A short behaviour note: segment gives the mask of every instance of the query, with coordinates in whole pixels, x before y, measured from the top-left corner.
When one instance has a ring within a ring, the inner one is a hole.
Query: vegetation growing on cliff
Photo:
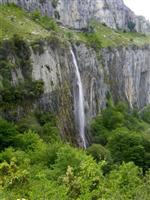
[[[81,42],[85,43],[93,48],[100,48],[114,46],[112,47],[121,46],[126,46],[131,44],[142,45],[150,43],[150,37],[139,33],[133,32],[127,32],[117,31],[107,27],[105,24],[100,24],[93,22],[91,22],[87,30],[78,31],[65,28],[61,26],[59,27],[54,20],[47,16],[42,16],[39,11],[35,11],[30,14],[26,12],[22,9],[12,4],[8,5],[0,5],[0,19],[1,23],[0,30],[0,40],[12,38],[15,33],[22,37],[30,41],[34,41],[38,39],[50,37],[53,32],[62,40],[68,41]]]
[[[12,104],[18,105],[22,103],[22,101],[32,101],[39,97],[43,92],[44,90],[44,84],[42,80],[32,80],[32,64],[30,59],[31,53],[31,51],[28,43],[19,36],[18,35],[14,35],[10,40],[4,40],[0,45],[0,73],[1,77],[0,98],[0,105],[1,105],[0,109],[5,109],[10,105],[14,105]],[[18,78],[18,82],[14,83],[12,79],[12,73],[17,71],[18,69],[22,73],[22,77]]]

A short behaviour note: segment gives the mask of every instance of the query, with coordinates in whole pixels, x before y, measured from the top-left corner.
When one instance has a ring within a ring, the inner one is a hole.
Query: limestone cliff
[[[84,106],[85,115],[86,119],[85,132],[88,132],[89,123],[94,116],[99,113],[101,109],[105,108],[108,94],[111,94],[114,101],[125,100],[132,107],[142,108],[146,105],[150,103],[150,46],[147,41],[148,37],[141,35],[136,38],[127,38],[130,36],[124,36],[122,32],[112,31],[107,28],[106,32],[102,33],[101,38],[107,45],[101,46],[90,45],[84,41],[67,38],[62,44],[60,33],[56,33],[57,37],[52,37],[55,33],[49,35],[50,38],[40,40],[38,44],[37,40],[34,44],[27,42],[23,42],[19,39],[15,45],[10,41],[4,37],[4,46],[0,47],[0,88],[3,93],[0,96],[0,114],[6,118],[17,120],[28,113],[36,110],[49,111],[57,115],[59,127],[64,138],[71,142],[82,146],[82,142],[78,132],[78,128],[75,123],[74,89],[76,84],[75,75],[75,68],[70,49],[72,48],[74,52],[83,84]],[[114,0],[108,1],[97,0],[93,1],[89,0],[84,0],[39,1],[18,1],[14,0],[14,2],[24,7],[29,10],[40,8],[43,14],[47,13],[51,16],[59,17],[62,24],[79,29],[86,27],[89,22],[93,18],[108,25],[113,28],[127,29],[127,23],[129,20],[135,22],[137,30],[143,32],[149,32],[149,25],[146,21],[142,22],[124,5],[122,0]],[[19,86],[23,84],[27,84],[27,89],[19,94],[19,89],[25,89]],[[15,20],[15,17],[8,17],[12,24]],[[30,81],[33,86],[38,83],[37,87],[30,89]],[[116,42],[117,38],[124,42]],[[89,141],[88,134],[86,134],[86,140]],[[145,42],[140,44],[141,39]],[[78,32],[73,32],[77,36]],[[137,40],[139,45],[135,45]],[[19,87],[14,92],[15,87]],[[24,99],[20,96],[24,94]],[[15,102],[17,98],[20,102]],[[99,31],[102,32],[102,26]],[[0,0],[1,3],[6,1]],[[90,39],[89,35],[85,36]],[[42,86],[44,87],[41,93]],[[13,2],[9,0],[7,2]]]
[[[86,122],[86,128],[92,117],[96,115],[101,109],[105,107],[107,100],[107,94],[111,93],[115,101],[124,100],[128,102],[132,108],[132,106],[136,106],[140,108],[150,103],[150,46],[146,46],[139,48],[132,46],[120,48],[108,48],[100,50],[99,53],[100,57],[98,57],[97,52],[90,48],[88,48],[83,44],[78,45],[80,46],[74,45],[74,49],[81,75],[83,85],[85,102],[84,104],[85,108]],[[45,111],[50,111],[56,113],[59,120],[59,124],[62,134],[65,134],[65,137],[72,138],[72,141],[76,141],[80,145],[80,140],[77,132],[75,131],[74,118],[73,94],[75,66],[74,66],[70,51],[70,47],[61,48],[60,46],[53,48],[51,45],[45,44],[43,53],[41,54],[32,52],[31,56],[32,62],[32,80],[43,80],[44,84],[44,93],[35,101],[31,107],[35,109],[39,108]],[[12,69],[12,84],[16,84],[22,80],[24,76],[21,68]],[[21,107],[18,105],[18,112],[19,116],[23,112]],[[24,111],[26,113],[26,106]],[[9,110],[8,113],[13,111]]]
[[[124,0],[67,0],[0,0],[0,3],[14,3],[30,11],[32,11],[38,9],[43,13],[41,14],[46,14],[53,17],[58,21],[64,25],[67,26],[77,29],[81,29],[87,27],[91,20],[96,20],[101,23],[105,23],[108,26],[112,28],[118,29],[129,30],[128,27],[128,23],[132,22],[136,25],[135,27],[136,31],[144,33],[149,33],[150,31],[150,22],[146,21],[144,17],[136,16],[130,9],[126,7],[123,1]]]

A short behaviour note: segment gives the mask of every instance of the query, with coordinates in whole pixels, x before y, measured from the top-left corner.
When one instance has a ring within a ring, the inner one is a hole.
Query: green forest
[[[149,170],[150,166],[150,106],[140,112],[135,109],[131,111],[125,103],[119,103],[115,105],[109,102],[106,109],[91,122],[91,128],[90,132],[92,140],[92,144],[85,150],[79,149],[63,142],[59,135],[59,131],[56,126],[56,119],[51,113],[37,113],[28,116],[20,121],[19,123],[13,124],[2,119],[0,121],[0,138],[1,144],[0,163],[0,184],[1,182],[0,193],[1,199],[28,199],[35,200],[39,199],[62,200],[127,200],[149,200],[150,194],[150,174]]]

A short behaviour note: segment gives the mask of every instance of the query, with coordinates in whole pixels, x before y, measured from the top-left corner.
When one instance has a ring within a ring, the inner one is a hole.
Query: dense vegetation
[[[116,105],[109,103],[107,108],[98,116],[93,121],[91,127],[91,132],[93,143],[86,151],[75,148],[63,142],[59,136],[59,132],[56,126],[56,120],[53,114],[37,112],[24,118],[17,123],[13,124],[2,119],[0,121],[0,163],[0,178],[1,182],[0,191],[1,199],[18,199],[22,198],[34,200],[35,199],[42,199],[53,200],[57,199],[64,200],[114,200],[149,200],[150,196],[150,175],[149,171],[150,163],[150,136],[149,131],[150,125],[147,123],[148,109],[144,110],[140,113],[135,110],[131,111],[125,104],[119,103]]]

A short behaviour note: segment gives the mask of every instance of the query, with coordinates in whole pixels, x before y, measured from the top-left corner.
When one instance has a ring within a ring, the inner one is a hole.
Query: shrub
[[[52,126],[56,126],[56,117],[54,116],[55,115],[50,112],[47,112],[37,111],[35,114],[37,118],[37,119],[41,126],[45,125],[47,123],[51,123]]]
[[[24,133],[25,134],[19,134],[16,139],[16,145],[21,149],[28,152],[29,151],[33,151],[42,147],[43,141],[44,140],[40,139],[39,135],[34,132],[30,130],[29,131]]]
[[[135,26],[136,24],[134,22],[130,21],[128,23],[128,27],[130,31],[130,32],[134,32],[135,30]]]
[[[31,13],[31,18],[42,26],[46,29],[49,30],[58,31],[58,27],[56,23],[53,19],[48,16],[42,16],[40,12],[37,10]]]
[[[56,8],[59,0],[51,0],[53,8]]]
[[[112,108],[110,107],[106,109],[105,109],[102,114],[103,116],[102,121],[104,126],[110,130],[111,130],[117,127],[122,125],[124,122],[124,115],[119,111],[112,107]]]
[[[91,124],[90,131],[91,133],[92,143],[98,143],[104,145],[106,145],[107,141],[107,135],[109,134],[107,129],[104,126],[102,122],[102,117],[103,116],[99,115],[94,119],[93,120]]]
[[[144,162],[145,150],[142,142],[142,138],[141,135],[134,132],[128,131],[130,130],[119,128],[121,129],[115,129],[117,130],[113,131],[112,135],[108,143],[108,147],[115,162],[122,163],[123,161],[127,162],[132,161],[137,165],[141,167],[144,167]]]
[[[10,85],[7,87],[2,89],[1,93],[3,104],[7,103],[16,104],[22,103],[23,100],[34,100],[36,98],[40,97],[40,96],[44,91],[44,82],[41,80],[31,81],[33,80],[30,80],[23,82],[16,86],[12,86]]]
[[[150,106],[147,106],[147,107],[143,109],[140,113],[141,118],[146,122],[150,124]]]
[[[108,150],[103,146],[99,144],[93,144],[87,149],[87,153],[93,156],[94,159],[98,162],[104,160],[109,161],[110,159],[110,154],[109,150]]]
[[[47,123],[42,127],[41,136],[44,140],[45,141],[49,143],[54,143],[52,142],[60,141],[60,137],[58,129],[56,126],[52,126],[51,123]]]
[[[30,129],[31,130],[39,133],[41,131],[41,127],[39,123],[38,122],[38,121],[34,115],[35,114],[30,114],[18,121],[17,126],[17,130],[21,133],[26,132]]]
[[[10,146],[13,146],[15,142],[16,138],[16,137],[18,134],[18,133],[15,127],[10,123],[9,123],[6,121],[2,119],[0,119],[0,150],[4,150],[2,149],[6,148]]]

